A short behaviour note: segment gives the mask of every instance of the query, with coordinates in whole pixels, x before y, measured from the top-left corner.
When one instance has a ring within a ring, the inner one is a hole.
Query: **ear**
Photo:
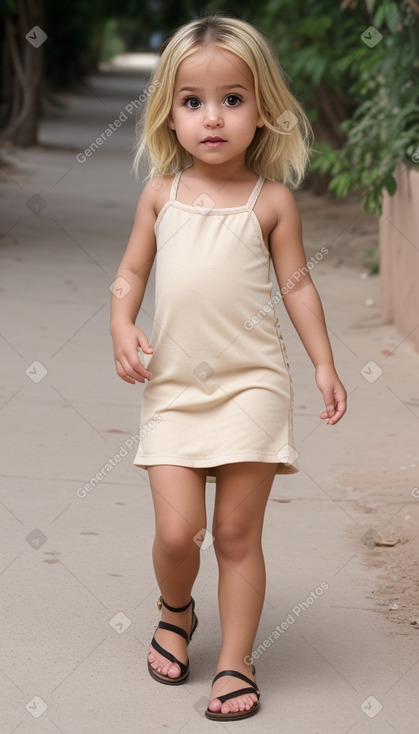
[[[171,114],[168,118],[167,122],[168,126],[171,130],[175,130],[175,124],[173,120]]]
[[[261,116],[259,115],[257,122],[257,126],[258,128],[262,128],[264,126],[264,122]]]

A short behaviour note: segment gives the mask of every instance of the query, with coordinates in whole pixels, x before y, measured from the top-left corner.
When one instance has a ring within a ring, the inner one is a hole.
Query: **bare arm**
[[[270,234],[270,247],[273,264],[285,306],[292,322],[315,368],[316,383],[322,393],[326,409],[319,416],[330,424],[336,424],[344,414],[346,409],[346,392],[336,372],[332,351],[327,332],[322,304],[307,267],[302,238],[301,218],[293,195],[287,188],[281,185],[281,211],[276,225]]]
[[[137,352],[138,346],[146,353],[152,353],[152,349],[145,333],[134,324],[141,306],[156,251],[154,228],[156,217],[154,206],[155,194],[151,185],[147,184],[142,193],[137,208],[133,228],[122,260],[116,273],[111,301],[111,318],[110,329],[113,341],[115,361],[117,372],[122,379],[131,384],[151,379],[151,374],[141,363]]]

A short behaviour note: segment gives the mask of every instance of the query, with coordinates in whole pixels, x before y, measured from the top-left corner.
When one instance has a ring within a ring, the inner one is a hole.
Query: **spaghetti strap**
[[[265,178],[260,175],[251,193],[246,205],[246,209],[252,210],[255,204],[265,181]]]
[[[173,180],[172,183],[169,200],[173,202],[176,198],[177,191],[179,183],[180,178],[182,171],[178,171],[175,175]]]

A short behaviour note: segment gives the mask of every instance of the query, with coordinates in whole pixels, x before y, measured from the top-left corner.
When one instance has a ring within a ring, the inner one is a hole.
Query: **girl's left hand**
[[[346,411],[346,405],[347,395],[345,389],[332,365],[324,365],[316,368],[315,378],[317,385],[323,396],[326,409],[320,415],[320,419],[327,419],[327,424],[336,424],[343,416]]]

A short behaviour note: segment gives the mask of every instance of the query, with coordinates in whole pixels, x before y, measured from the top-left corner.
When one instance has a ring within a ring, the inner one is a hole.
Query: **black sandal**
[[[180,668],[181,674],[176,678],[170,678],[169,676],[157,673],[152,667],[148,660],[148,670],[153,679],[161,683],[169,685],[179,685],[185,682],[189,675],[189,661],[185,664],[181,662],[172,654],[160,646],[153,635],[151,645],[155,650],[173,663],[177,664]],[[157,629],[161,628],[178,634],[184,638],[188,645],[197,626],[198,620],[195,611],[195,603],[193,597],[188,604],[180,608],[174,608],[165,603],[161,595],[157,602],[157,606],[160,611],[163,604],[170,612],[179,613],[186,611],[192,603],[192,622],[191,631],[189,635],[186,631],[179,627],[162,621],[159,622]]]
[[[204,714],[208,719],[222,721],[235,720],[247,718],[254,715],[258,710],[260,706],[259,702],[260,696],[260,692],[255,682],[243,674],[233,670],[225,670],[218,673],[214,678],[212,684],[218,679],[223,676],[231,676],[239,678],[249,684],[250,687],[243,688],[215,698],[223,703],[228,700],[242,695],[252,693],[256,694],[258,700],[253,705],[251,709],[240,712],[236,712],[225,714],[218,712],[214,712],[207,708]],[[252,664],[252,674],[255,675],[255,668]]]

